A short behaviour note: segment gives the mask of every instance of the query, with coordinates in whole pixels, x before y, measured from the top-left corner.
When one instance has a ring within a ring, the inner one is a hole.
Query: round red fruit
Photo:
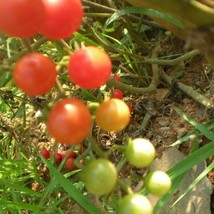
[[[43,2],[45,6],[46,13],[46,17],[44,22],[40,30],[41,34],[48,38],[56,40],[58,39],[62,39],[70,37],[76,31],[77,31],[82,23],[83,17],[84,11],[83,13],[83,8],[81,0],[43,0]]]
[[[62,159],[62,158],[61,154],[55,151],[52,153],[52,156],[57,165],[59,165],[61,163]]]
[[[113,98],[122,99],[123,98],[123,94],[121,90],[117,89],[114,89],[113,92],[112,98],[113,96]]]
[[[71,81],[75,84],[83,88],[88,89],[92,89],[97,88],[105,84],[109,79],[111,74],[112,68],[112,64],[110,59],[106,52],[105,52],[98,48],[93,46],[89,46],[75,51],[71,57],[69,62],[68,71]]]
[[[48,117],[47,126],[50,134],[58,141],[63,144],[69,144],[71,145],[78,144],[83,140],[86,138],[89,133],[92,124],[92,120],[90,112],[86,105],[81,101],[77,99],[70,98],[66,98],[57,102],[53,108],[51,110]]]
[[[66,160],[65,165],[68,170],[74,170],[76,167],[74,163],[74,158],[70,157]]]
[[[49,58],[41,54],[37,53],[31,53],[22,57],[16,64],[13,74],[14,81],[15,85],[28,95],[35,96],[43,95],[44,94],[50,91],[51,89],[54,85],[56,81],[57,72],[55,66],[54,62]]]
[[[45,18],[45,8],[42,0],[31,1],[29,0],[1,0],[0,3],[0,31],[11,36],[26,38],[30,37],[37,33],[38,33],[39,30],[41,25]]]
[[[50,158],[50,154],[48,150],[44,148],[42,149],[41,149],[40,153],[45,159],[49,159]]]
[[[68,153],[69,153],[68,157],[66,158],[75,158],[76,154],[76,152],[72,150],[73,151],[69,150],[65,150],[67,151],[62,151],[61,154],[63,160]]]
[[[114,79],[119,82],[121,81],[121,79],[119,75],[115,75]]]

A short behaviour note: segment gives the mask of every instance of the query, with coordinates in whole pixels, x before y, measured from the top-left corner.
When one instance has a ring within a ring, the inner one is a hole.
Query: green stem
[[[24,39],[22,40],[24,45],[29,53],[35,52],[34,51],[34,50],[29,40],[30,39]]]

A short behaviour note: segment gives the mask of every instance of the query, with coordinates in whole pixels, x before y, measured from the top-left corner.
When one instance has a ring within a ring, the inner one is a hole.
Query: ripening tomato
[[[68,73],[70,78],[73,83],[83,88],[88,89],[92,89],[97,88],[105,84],[109,79],[111,74],[112,68],[112,64],[110,59],[107,53],[96,47],[90,46],[84,48],[76,50],[71,57],[70,60],[68,68]]]
[[[82,23],[83,15],[84,14],[81,0],[43,0],[44,6],[45,4],[46,15],[45,20],[42,26],[41,25],[40,33],[46,37],[54,40],[67,38],[71,36],[76,31],[77,31]]]
[[[75,158],[75,157],[77,153],[76,152],[72,150],[73,151],[67,150],[65,151],[63,151],[60,153],[62,157],[63,160],[68,153],[69,153],[68,157],[66,158]]]
[[[130,119],[130,112],[128,107],[126,103],[121,100],[113,98],[110,99],[102,103],[98,108],[96,112],[96,118],[95,118],[98,125],[103,129],[107,131],[120,131],[124,129],[129,123]]]
[[[140,168],[148,166],[152,163],[155,157],[155,149],[153,145],[149,140],[141,138],[135,138],[137,139],[130,140],[128,143],[126,150],[126,156],[128,160],[129,163],[136,167]]]
[[[65,165],[68,170],[72,170],[76,169],[76,167],[74,163],[74,158],[70,157],[66,160]]]
[[[40,153],[45,159],[49,159],[50,158],[50,154],[48,150],[44,148],[43,147],[40,151]]]
[[[42,95],[50,91],[51,89],[54,85],[56,81],[57,72],[56,69],[54,62],[49,58],[41,54],[37,53],[29,53],[21,58],[16,64],[15,69],[14,67],[13,77],[15,85],[28,95],[35,96]]]
[[[47,126],[49,133],[60,143],[65,144],[69,144],[71,145],[80,143],[81,141],[85,139],[89,132],[92,124],[92,120],[90,112],[85,104],[81,101],[77,99],[71,98],[66,98],[57,102],[53,108],[51,110],[48,117]]]
[[[121,79],[119,75],[115,75],[114,79],[119,82],[121,82]]]
[[[87,190],[91,193],[99,196],[110,193],[114,188],[116,184],[117,180],[117,171],[113,163],[108,160],[100,158],[98,159],[92,160],[87,163],[83,169],[81,173],[81,178],[85,184]]]
[[[122,91],[118,89],[114,89],[113,92],[112,98],[113,96],[113,98],[122,99],[123,97],[123,92]]]
[[[56,151],[55,150],[52,154],[52,157],[57,165],[59,165],[61,163],[62,159],[62,158],[61,154]]]
[[[116,214],[152,214],[153,212],[153,208],[151,204],[151,203],[146,196],[136,193],[134,194],[127,195],[119,201],[118,206],[116,212]]]
[[[171,180],[169,176],[165,172],[156,170],[158,171],[156,171],[150,172],[146,177],[144,182],[145,186],[146,189],[152,194],[158,196],[162,196],[164,195],[170,190],[171,186]]]
[[[42,0],[31,1],[29,0],[1,0],[0,3],[0,31],[11,36],[19,37],[24,38],[30,37],[39,32],[39,29],[41,25],[45,18],[45,8]]]

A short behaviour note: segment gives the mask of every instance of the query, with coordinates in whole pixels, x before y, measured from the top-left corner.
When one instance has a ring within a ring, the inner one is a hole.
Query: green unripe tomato
[[[135,193],[136,194],[132,194],[125,196],[119,203],[116,212],[116,214],[152,214],[153,212],[153,208],[149,200],[145,196]]]
[[[155,157],[155,149],[153,145],[149,140],[141,138],[135,138],[137,139],[130,140],[127,146],[126,151],[126,156],[130,164],[138,168],[146,167],[150,165],[153,161]]]
[[[86,189],[91,193],[98,196],[104,195],[110,193],[114,188],[116,184],[117,180],[117,171],[113,163],[108,160],[99,158],[101,159],[96,159],[91,161],[87,163],[83,170],[81,174],[81,178],[85,184]]]
[[[170,178],[165,172],[161,171],[153,171],[155,172],[151,172],[146,176],[145,181],[145,188],[152,194],[158,196],[162,196],[164,195],[170,190],[171,186],[171,180]]]

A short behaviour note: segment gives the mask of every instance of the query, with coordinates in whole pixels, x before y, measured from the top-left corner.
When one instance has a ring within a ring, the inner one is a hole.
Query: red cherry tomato
[[[0,31],[11,36],[21,37],[22,38],[26,38],[32,36],[39,31],[41,25],[44,20],[45,16],[45,8],[42,0],[31,1],[29,0],[1,0],[0,3]]]
[[[74,52],[72,56],[71,57],[68,68],[68,72],[71,80],[76,84],[83,88],[90,89],[92,89],[97,88],[103,85],[109,80],[111,73],[112,69],[112,65],[111,61],[109,57],[105,52],[100,49],[96,47],[90,46],[88,46],[88,47],[80,49]]]
[[[50,154],[48,150],[44,148],[42,149],[41,149],[40,153],[45,159],[49,159],[50,158]]]
[[[81,141],[85,139],[89,132],[92,124],[92,120],[90,112],[86,105],[81,101],[77,99],[67,98],[65,98],[56,103],[56,104],[52,109],[48,117],[47,126],[50,134],[57,140],[61,143],[65,144],[69,144],[71,145],[80,143]]]
[[[54,85],[56,81],[57,72],[55,66],[54,62],[49,58],[38,53],[31,53],[22,57],[17,63],[14,70],[13,74],[15,85],[28,95],[36,96],[45,94],[45,93],[49,92]]]
[[[115,75],[114,79],[119,82],[121,81],[121,79],[119,75]]]
[[[61,163],[62,159],[62,158],[61,154],[55,151],[52,153],[52,156],[57,165],[59,165]]]
[[[69,153],[69,156],[66,158],[75,158],[76,154],[76,152],[75,151],[65,150],[67,151],[63,151],[60,153],[62,157],[63,160],[68,153]]]
[[[113,98],[122,99],[123,98],[123,94],[121,90],[117,89],[114,89],[113,92],[112,98],[113,96]]]
[[[74,170],[76,167],[74,163],[74,158],[71,157],[67,159],[65,163],[66,168],[69,170]]]
[[[76,31],[77,31],[82,23],[83,15],[84,14],[82,5],[81,0],[43,0],[45,6],[46,12],[46,17],[44,22],[40,30],[41,34],[51,39],[61,39],[69,37]]]

